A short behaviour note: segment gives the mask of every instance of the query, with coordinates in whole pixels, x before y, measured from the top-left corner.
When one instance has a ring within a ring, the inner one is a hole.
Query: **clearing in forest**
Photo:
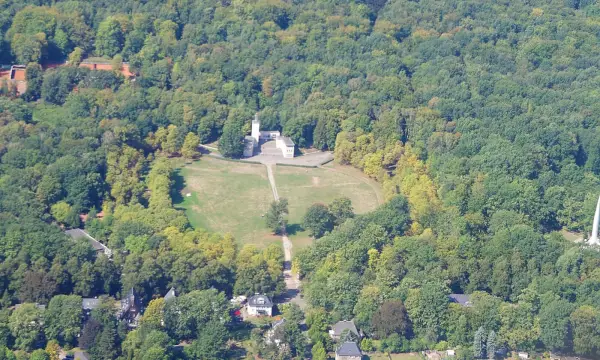
[[[332,163],[330,163],[320,168],[306,168],[277,165],[274,169],[275,180],[280,198],[287,198],[289,202],[289,219],[288,234],[294,246],[295,251],[310,244],[311,240],[307,233],[300,228],[303,216],[308,208],[315,203],[329,204],[335,199],[341,197],[347,197],[351,200],[356,214],[361,214],[375,209],[382,201],[381,188],[379,184],[365,175],[357,169]]]
[[[175,205],[184,210],[190,222],[194,228],[201,228],[220,233],[232,233],[240,243],[250,243],[262,247],[274,242],[279,242],[280,238],[272,235],[265,225],[263,214],[265,214],[273,198],[268,180],[265,166],[261,165],[221,160],[205,156],[199,160],[185,166],[178,171],[183,178],[183,183],[180,187],[181,198]]]
[[[174,204],[179,208],[184,209],[193,227],[221,233],[231,232],[240,243],[250,243],[262,247],[282,240],[277,236],[273,235],[265,225],[264,215],[273,199],[265,165],[227,161],[212,157],[206,156],[197,161],[186,165],[179,170],[178,190],[182,196]],[[289,237],[293,244],[293,252],[311,243],[309,236],[300,226],[304,213],[314,203],[320,202],[327,204],[336,198],[345,196],[351,199],[355,212],[359,214],[375,209],[381,201],[381,188],[377,183],[354,168],[330,163],[320,168],[304,168],[277,165],[272,167],[279,196],[287,198],[289,202]]]

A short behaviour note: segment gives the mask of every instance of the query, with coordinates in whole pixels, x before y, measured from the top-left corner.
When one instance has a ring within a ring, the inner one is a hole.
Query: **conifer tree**
[[[485,350],[484,346],[485,342],[485,329],[481,326],[476,332],[474,338],[473,348],[474,356],[476,359],[480,359],[484,358],[485,354]]]
[[[491,330],[487,338],[487,356],[490,360],[495,358],[496,348],[496,336],[495,331]]]

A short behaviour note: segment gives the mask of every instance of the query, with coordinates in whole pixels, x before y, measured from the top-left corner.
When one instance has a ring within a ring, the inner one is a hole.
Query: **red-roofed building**
[[[18,96],[25,92],[27,88],[26,75],[26,66],[22,65],[13,65],[9,68],[0,68],[0,84],[5,81],[9,87],[9,89],[16,88]]]

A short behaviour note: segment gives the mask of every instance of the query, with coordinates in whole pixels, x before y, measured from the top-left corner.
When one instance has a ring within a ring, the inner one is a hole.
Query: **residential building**
[[[353,334],[357,339],[361,337],[353,321],[352,320],[348,321],[340,321],[333,325],[331,330],[329,330],[329,334],[332,339],[336,340],[340,340],[340,339],[344,332],[349,332]]]
[[[256,294],[248,299],[247,304],[247,311],[249,315],[254,316],[272,316],[273,303],[269,297],[265,295]]]
[[[131,288],[126,297],[120,300],[119,306],[120,305],[117,317],[119,320],[126,321],[129,327],[134,328],[138,326],[142,311],[141,302],[139,297],[133,288]]]
[[[284,333],[284,326],[286,321],[284,318],[273,323],[270,329],[266,332],[265,337],[265,343],[269,345],[269,344],[273,343],[278,346],[284,341],[285,334]]]
[[[46,305],[37,303],[34,303],[35,307],[39,310],[43,310],[42,311],[46,309]],[[23,306],[26,303],[22,303],[18,304],[15,304],[13,308],[16,310]]]
[[[101,303],[101,299],[97,298],[82,298],[82,308],[84,316],[84,318],[88,318],[91,314],[91,311],[99,307]]]
[[[65,233],[75,240],[83,239],[87,241],[93,247],[97,254],[103,254],[108,257],[112,257],[112,250],[107,247],[103,244],[98,241],[91,236],[84,230],[76,228],[76,229],[65,230]]]
[[[335,360],[362,360],[362,353],[359,348],[356,342],[345,342],[339,346],[335,353]]]
[[[470,300],[470,295],[462,294],[452,294],[448,295],[450,302],[461,304],[459,305],[466,307],[471,307],[472,305],[471,301]]]

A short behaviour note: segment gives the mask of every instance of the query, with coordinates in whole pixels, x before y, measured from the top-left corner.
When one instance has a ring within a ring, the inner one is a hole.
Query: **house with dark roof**
[[[359,348],[356,342],[345,342],[339,346],[335,353],[335,360],[362,360],[362,353]]]
[[[138,326],[142,311],[141,301],[139,297],[133,288],[131,288],[126,297],[119,301],[120,307],[117,316],[119,320],[126,321],[129,327],[134,328]]]
[[[462,294],[449,294],[448,297],[450,302],[459,304],[462,306],[469,307],[473,306],[470,300],[470,295]]]
[[[103,254],[108,257],[112,257],[112,250],[107,247],[95,239],[84,230],[76,228],[77,229],[73,229],[67,230],[64,232],[73,239],[77,241],[82,239],[86,241],[93,247],[97,254]]]
[[[344,332],[349,332],[353,334],[357,339],[361,337],[353,321],[352,320],[348,321],[340,321],[333,325],[329,333],[330,337],[335,340],[339,340]]]
[[[249,315],[254,316],[272,316],[273,303],[269,297],[265,295],[256,294],[248,299],[247,304],[247,311]]]

